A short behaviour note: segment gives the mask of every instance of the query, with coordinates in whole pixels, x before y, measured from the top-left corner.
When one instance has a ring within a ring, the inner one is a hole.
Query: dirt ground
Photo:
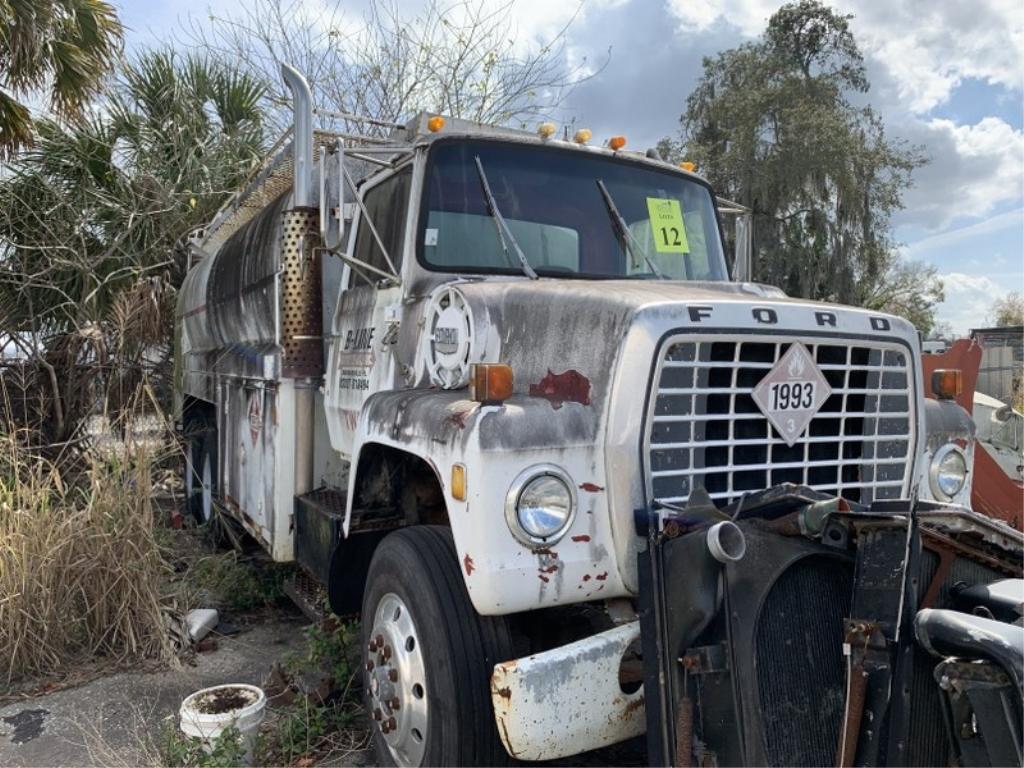
[[[284,614],[253,626],[233,637],[216,637],[218,649],[194,655],[193,664],[152,673],[120,672],[76,687],[0,706],[0,765],[15,768],[43,766],[153,766],[160,764],[156,746],[168,718],[175,723],[181,700],[196,689],[224,683],[261,684],[273,664],[290,653],[302,650],[304,618]],[[359,752],[329,757],[324,764],[358,766],[367,765],[368,754]]]

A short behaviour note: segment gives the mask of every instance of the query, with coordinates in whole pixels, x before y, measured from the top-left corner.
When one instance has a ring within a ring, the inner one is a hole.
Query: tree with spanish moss
[[[903,313],[926,334],[934,320],[934,307],[942,298],[942,285],[935,271],[900,259],[891,232],[891,216],[902,207],[902,194],[911,182],[912,171],[926,161],[920,150],[888,137],[880,117],[864,101],[869,88],[862,56],[849,25],[850,19],[815,0],[801,0],[782,6],[770,19],[762,38],[704,59],[702,77],[688,99],[679,138],[662,142],[663,150],[695,162],[722,195],[752,209],[754,217],[754,275],[757,280],[782,287],[789,295],[858,305]]]

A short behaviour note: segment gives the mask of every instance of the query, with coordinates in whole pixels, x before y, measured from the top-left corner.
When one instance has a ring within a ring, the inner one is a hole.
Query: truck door
[[[388,321],[397,319],[401,304],[401,287],[390,284],[375,273],[348,267],[347,282],[339,298],[332,324],[332,336],[325,379],[325,404],[332,447],[349,459],[363,402],[372,393],[393,388],[397,373],[392,347],[387,338]],[[364,191],[363,199],[366,210],[396,270],[401,270],[412,173],[409,165]],[[390,273],[390,266],[364,215],[359,215],[353,253],[354,259]]]

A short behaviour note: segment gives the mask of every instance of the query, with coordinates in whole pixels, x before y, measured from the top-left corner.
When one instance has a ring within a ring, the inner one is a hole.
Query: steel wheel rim
[[[191,451],[191,446],[187,446],[186,450],[185,487],[185,496],[186,500],[191,500],[195,487],[195,468],[192,460]]]
[[[201,483],[201,514],[204,522],[208,522],[211,518],[212,514],[212,468],[209,453],[204,452]]]
[[[394,593],[387,593],[378,602],[367,647],[366,673],[371,715],[375,726],[380,732],[396,764],[402,766],[418,766],[422,764],[425,752],[428,721],[428,704],[425,669],[420,641],[412,614],[402,599]]]

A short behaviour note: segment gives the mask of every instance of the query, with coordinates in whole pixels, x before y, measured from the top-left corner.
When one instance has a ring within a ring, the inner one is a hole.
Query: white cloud
[[[944,119],[905,123],[900,133],[911,141],[924,144],[932,162],[914,172],[914,185],[905,196],[906,211],[898,218],[900,223],[912,222],[930,228],[943,228],[956,218],[985,216],[1001,203],[1021,201],[1024,175],[1024,132],[1015,129],[1000,118],[987,117],[973,125],[959,125]]]
[[[1003,297],[1015,287],[1003,284],[985,275],[975,275],[953,272],[940,275],[944,283],[945,291],[945,301],[937,307],[936,321],[949,323],[957,335],[966,335],[970,329],[985,326],[987,316],[996,300]]]
[[[903,0],[897,3],[874,0],[837,0],[831,4],[840,12],[854,15],[851,28],[867,58],[875,60],[893,81],[897,96],[904,107],[915,113],[923,113],[944,102],[963,78],[976,78],[1018,90],[1022,86],[1021,63],[1024,59],[1024,17],[1018,0],[975,0],[969,3],[928,0]],[[744,37],[753,38],[762,32],[769,16],[779,7],[779,3],[762,0],[667,0],[668,8],[685,32],[703,31],[721,19],[737,28]]]
[[[969,3],[908,0],[896,3],[882,3],[869,0],[846,0],[839,5],[842,9],[855,15],[852,27],[866,54],[884,66],[895,83],[900,100],[912,112],[923,113],[946,101],[964,78],[975,78],[1019,90],[1022,84],[1021,63],[1024,58],[1024,17],[1018,0],[975,0]]]
[[[499,16],[507,13],[508,17],[514,28],[514,41],[519,48],[527,48],[537,43],[546,44],[563,31],[566,27],[579,24],[589,15],[620,6],[630,0],[589,0],[585,3],[574,0],[514,0],[510,3],[506,0],[486,0],[483,7]],[[474,7],[472,3],[466,8]]]
[[[755,37],[763,32],[768,19],[778,8],[780,3],[769,0],[667,0],[668,11],[675,17],[684,32],[702,32],[720,19],[738,28],[744,37]]]
[[[948,252],[950,248],[974,241],[979,238],[1001,232],[1013,228],[1019,233],[1024,233],[1024,207],[1002,213],[972,224],[926,237],[900,249],[901,255],[909,259],[919,259],[942,252]]]

